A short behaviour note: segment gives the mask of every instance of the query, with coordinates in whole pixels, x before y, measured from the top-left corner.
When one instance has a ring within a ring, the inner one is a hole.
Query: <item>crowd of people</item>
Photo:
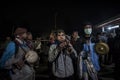
[[[59,29],[54,31],[50,33],[49,38],[49,39],[46,46],[49,48],[47,52],[49,76],[50,80],[100,80],[100,78],[98,74],[99,72],[105,64],[110,64],[115,63],[115,76],[116,80],[119,80],[118,74],[120,63],[119,65],[119,60],[120,36],[120,30],[116,30],[116,36],[111,35],[110,33],[108,37],[105,33],[99,34],[98,33],[95,37],[92,33],[94,33],[92,24],[88,23],[83,25],[83,29],[84,33],[83,35],[79,35],[79,31],[78,30],[74,30],[70,36],[66,34],[64,30],[63,29]],[[0,77],[2,80],[6,80],[6,75],[7,74],[9,77],[9,79],[7,77],[7,80],[31,80],[35,80],[35,65],[39,65],[40,58],[43,57],[39,54],[41,53],[41,48],[42,44],[41,41],[41,37],[36,38],[36,40],[33,40],[33,36],[31,32],[27,30],[28,29],[22,26],[18,26],[15,30],[13,35],[10,38],[6,37],[6,40],[0,49],[4,51],[0,54],[0,71],[7,70],[6,74],[1,74],[0,73]],[[102,55],[98,54],[94,47],[95,47],[96,43],[100,43],[98,42],[103,42],[109,45],[110,50],[108,54]],[[32,53],[34,55],[26,55],[28,51],[34,51],[38,54]]]

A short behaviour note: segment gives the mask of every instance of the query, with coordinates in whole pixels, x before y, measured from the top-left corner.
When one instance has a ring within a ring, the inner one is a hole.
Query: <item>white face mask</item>
[[[91,34],[92,32],[92,28],[88,28],[84,29],[85,34]]]

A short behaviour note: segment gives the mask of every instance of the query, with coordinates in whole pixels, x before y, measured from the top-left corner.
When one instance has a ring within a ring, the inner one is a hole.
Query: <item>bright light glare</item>
[[[119,25],[115,25],[117,26],[108,27],[109,30],[116,28],[119,28]]]

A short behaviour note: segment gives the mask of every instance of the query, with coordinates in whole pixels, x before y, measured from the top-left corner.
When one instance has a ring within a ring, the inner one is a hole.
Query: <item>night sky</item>
[[[56,22],[57,28],[61,28],[65,30],[67,32],[69,32],[76,28],[80,30],[82,26],[81,27],[82,23],[86,22],[90,22],[94,25],[98,24],[109,18],[113,17],[120,14],[120,7],[119,3],[114,1],[104,2],[97,2],[99,1],[94,2],[86,1],[82,2],[64,1],[55,1],[54,3],[50,1],[38,2],[29,2],[19,2],[21,1],[13,2],[4,2],[0,3],[1,4],[3,4],[0,7],[1,7],[0,24],[2,29],[0,29],[0,34],[11,34],[13,30],[14,27],[20,24],[24,25],[25,26],[34,34],[43,34],[50,31],[55,28],[55,13],[56,15]]]

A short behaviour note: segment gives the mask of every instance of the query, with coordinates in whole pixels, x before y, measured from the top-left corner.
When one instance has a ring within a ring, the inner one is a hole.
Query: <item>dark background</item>
[[[1,25],[0,33],[1,35],[8,34],[12,34],[12,33],[17,25],[21,25],[21,24],[28,28],[34,34],[43,34],[49,32],[54,29],[55,29],[55,14],[56,16],[56,27],[64,29],[66,32],[67,33],[71,32],[74,29],[82,30],[82,23],[86,22],[90,22],[94,25],[98,24],[110,18],[120,14],[120,9],[119,2],[113,1],[89,1],[72,1],[60,1],[62,0],[56,1],[49,1],[45,0],[40,2],[36,1],[21,2],[20,0],[13,2],[9,1],[5,1],[0,3],[1,4],[0,7],[1,12],[0,15],[0,27]]]

